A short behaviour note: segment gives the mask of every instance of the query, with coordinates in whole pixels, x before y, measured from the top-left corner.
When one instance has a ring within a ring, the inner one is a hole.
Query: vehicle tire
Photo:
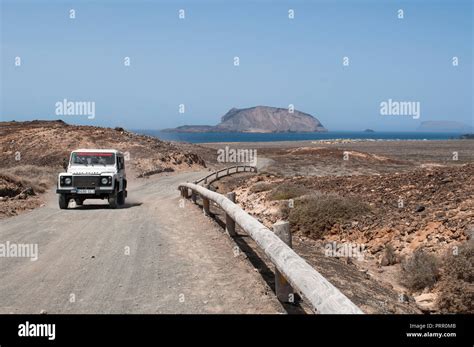
[[[59,205],[60,209],[67,209],[68,207],[69,200],[65,194],[60,194],[59,197]]]
[[[120,191],[117,195],[117,201],[118,205],[124,205],[125,203],[125,195],[124,191]]]
[[[114,209],[118,207],[118,194],[116,193],[112,194],[108,197],[109,206]]]

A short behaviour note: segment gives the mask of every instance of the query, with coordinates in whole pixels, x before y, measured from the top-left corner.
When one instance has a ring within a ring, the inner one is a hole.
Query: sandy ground
[[[204,173],[182,173],[136,181],[130,188],[129,198],[124,208],[114,210],[91,199],[82,207],[65,210],[58,209],[56,195],[49,192],[46,205],[31,212],[0,221],[0,242],[39,244],[39,257],[36,262],[26,258],[0,258],[0,313],[78,313],[279,313],[285,311],[261,278],[244,257],[234,255],[234,245],[219,226],[204,216],[200,210],[188,202],[181,208],[176,188],[179,183],[199,177]]]
[[[359,141],[346,143],[322,141],[296,141],[266,142],[230,143],[214,143],[200,144],[204,147],[211,148],[216,151],[227,146],[232,149],[249,149],[256,150],[258,160],[272,160],[274,165],[266,165],[265,171],[276,175],[289,177],[300,176],[339,176],[390,173],[415,169],[422,166],[459,165],[474,162],[474,140],[447,140],[445,141]],[[343,156],[346,151],[349,160],[344,161]]]
[[[199,145],[165,143],[109,129],[83,127],[79,130],[85,133],[91,145],[101,141],[106,132],[112,138],[121,135],[116,145],[131,149],[133,164],[128,166],[130,185],[128,202],[124,208],[113,211],[103,204],[92,201],[64,212],[57,207],[57,196],[50,190],[45,194],[36,194],[19,199],[24,193],[0,202],[7,212],[0,221],[0,242],[33,243],[39,246],[39,259],[33,262],[24,258],[0,258],[0,313],[175,313],[299,313],[310,312],[305,303],[282,306],[274,297],[273,266],[250,238],[239,229],[239,236],[232,240],[223,233],[223,214],[216,206],[210,207],[218,221],[204,216],[197,206],[179,199],[176,188],[179,183],[203,176],[213,169],[237,164],[217,162],[217,150],[227,146],[238,149],[256,149],[258,153],[257,165],[260,173],[277,185],[278,180],[300,180],[311,190],[313,186],[341,193],[345,188],[350,194],[355,181],[371,182],[367,197],[383,205],[385,198],[383,191],[397,191],[378,178],[401,174],[410,175],[420,170],[445,167],[453,169],[474,161],[474,140],[434,141],[367,141],[345,142],[311,141],[260,143],[218,143]],[[420,313],[412,296],[400,303],[400,295],[407,292],[396,280],[399,264],[381,268],[379,260],[359,263],[324,256],[321,252],[321,243],[296,233],[294,237],[294,249],[366,313]],[[245,174],[217,182],[213,188],[222,193],[229,189],[238,191],[238,202],[249,212],[269,225],[275,221],[274,206],[267,206],[261,199],[245,192],[255,175]],[[38,165],[28,142],[5,141],[7,156],[19,147],[23,155],[21,164]],[[46,156],[43,176],[50,177],[49,170],[56,168],[63,153],[51,153]],[[437,209],[447,204],[444,198],[424,204]],[[408,190],[409,194],[420,194],[419,188],[430,191],[431,178],[424,186]],[[451,207],[465,213],[465,207],[459,206],[457,197],[451,197]],[[46,130],[55,134],[64,130],[61,123]],[[159,173],[164,164],[174,168],[175,173]],[[133,179],[144,172],[151,173],[149,178]],[[4,169],[19,164],[3,162]],[[39,182],[38,187],[48,186],[48,182]],[[338,240],[338,231],[331,236]],[[349,161],[342,159],[348,153]],[[44,139],[57,138],[48,135]],[[207,168],[203,169],[202,158]]]

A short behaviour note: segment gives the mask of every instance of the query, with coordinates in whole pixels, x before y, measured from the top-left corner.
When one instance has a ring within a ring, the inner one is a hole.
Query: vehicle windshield
[[[81,152],[73,152],[71,158],[71,165],[83,165],[87,166],[102,165],[104,166],[109,165],[115,165],[115,153],[103,153]]]

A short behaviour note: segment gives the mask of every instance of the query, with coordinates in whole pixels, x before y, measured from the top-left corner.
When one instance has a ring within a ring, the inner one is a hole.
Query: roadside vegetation
[[[49,167],[45,167],[30,165],[22,165],[0,169],[0,197],[7,197],[11,198],[21,194],[34,195],[40,193],[44,193],[47,189],[53,185],[56,179],[56,176],[60,169],[56,169]]]
[[[471,241],[462,246],[455,253],[451,252],[444,258],[444,265],[442,269],[442,277],[438,288],[440,295],[438,301],[438,307],[441,313],[474,313],[474,243]]]
[[[267,191],[271,189],[272,187],[272,185],[268,183],[264,182],[258,182],[256,183],[250,187],[250,192],[255,193],[257,193]]]
[[[284,200],[293,199],[301,196],[307,192],[306,188],[302,187],[290,182],[289,182],[278,185],[273,189],[271,191],[267,197],[270,200]]]
[[[474,313],[474,243],[468,242],[456,249],[450,250],[446,255],[439,257],[420,248],[416,250],[411,256],[402,261],[402,266],[400,276],[401,282],[412,292],[419,292],[432,291],[438,294],[436,305],[437,309],[440,313]]]
[[[413,252],[413,255],[403,260],[402,265],[402,281],[405,286],[411,290],[420,290],[433,287],[440,275],[440,263],[436,256],[423,250],[421,247]]]
[[[353,198],[340,196],[336,194],[332,194],[312,193],[311,195],[305,196],[294,201],[294,205],[292,208],[288,207],[283,211],[287,216],[293,230],[298,230],[311,238],[318,239],[322,237],[337,223],[341,224],[349,222],[357,218],[370,212],[370,207],[366,204]]]

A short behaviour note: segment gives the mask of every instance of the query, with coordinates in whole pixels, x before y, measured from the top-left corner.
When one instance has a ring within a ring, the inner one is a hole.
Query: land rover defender
[[[59,207],[66,210],[72,198],[79,207],[87,199],[107,199],[111,208],[116,208],[124,204],[127,196],[127,183],[125,169],[125,161],[123,153],[112,149],[79,149],[72,152],[65,168],[66,172],[60,173],[58,177],[57,188],[56,193],[59,194]]]

